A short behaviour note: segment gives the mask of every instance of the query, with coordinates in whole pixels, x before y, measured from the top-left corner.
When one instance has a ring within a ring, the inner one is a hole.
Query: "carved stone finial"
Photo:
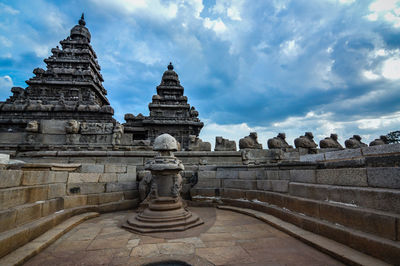
[[[84,19],[84,14],[83,12],[79,21],[79,25],[81,26],[85,26],[86,24],[85,20]]]
[[[174,68],[172,64],[172,62],[170,62],[167,68],[169,69],[167,70],[173,70]]]

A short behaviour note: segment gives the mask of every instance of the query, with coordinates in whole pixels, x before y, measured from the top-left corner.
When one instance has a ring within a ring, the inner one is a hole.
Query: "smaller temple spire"
[[[85,20],[84,19],[84,14],[83,12],[79,21],[79,25],[81,26],[85,26],[86,24]]]
[[[172,64],[172,62],[170,62],[167,68],[169,69],[167,70],[173,70],[174,68]]]

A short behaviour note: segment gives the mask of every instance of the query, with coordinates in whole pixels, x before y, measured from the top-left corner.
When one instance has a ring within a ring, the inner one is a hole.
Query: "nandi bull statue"
[[[175,138],[168,134],[162,134],[155,139],[153,146],[153,150],[159,153],[154,159],[146,163],[145,169],[150,171],[152,176],[148,207],[144,209],[141,213],[129,217],[126,223],[121,226],[133,231],[144,233],[157,232],[178,231],[182,231],[204,223],[196,214],[190,212],[183,207],[183,202],[180,194],[182,178],[180,174],[184,167],[181,161],[174,156],[173,152],[178,150],[178,143]]]

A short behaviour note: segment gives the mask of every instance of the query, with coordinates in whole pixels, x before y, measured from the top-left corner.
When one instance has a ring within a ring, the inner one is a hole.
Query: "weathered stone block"
[[[296,197],[291,197],[289,196],[285,199],[286,203],[286,208],[293,211],[309,216],[317,218],[319,218],[319,211],[320,207],[319,202],[311,200],[303,199]]]
[[[257,181],[245,180],[236,180],[224,179],[223,182],[223,187],[226,188],[233,188],[249,190],[255,190],[257,187]]]
[[[22,181],[22,185],[26,186],[30,185],[47,184],[49,183],[50,175],[50,171],[23,171]]]
[[[62,183],[57,183],[55,184],[51,184],[49,185],[48,194],[48,199],[54,199],[52,198],[62,197],[66,195],[66,184]]]
[[[40,127],[41,133],[46,134],[65,134],[66,132],[65,130],[66,120],[42,120],[40,124]]]
[[[257,194],[257,200],[268,203],[269,204],[277,206],[282,207],[286,206],[286,198],[288,198],[281,195],[282,194],[266,191],[258,191]]]
[[[383,145],[367,147],[361,148],[362,154],[365,156],[381,154],[387,154],[396,153],[400,153],[400,143],[395,144]]]
[[[68,179],[69,173],[70,172],[64,171],[52,171],[51,173],[50,171],[49,183],[66,183]]]
[[[290,175],[291,179],[289,179],[293,182],[308,183],[315,183],[316,181],[316,179],[315,170],[290,170]]]
[[[14,209],[7,209],[9,210],[0,211],[0,232],[2,232],[6,231],[15,227],[16,215],[16,210]]]
[[[192,198],[201,197],[216,197],[216,189],[210,188],[193,188],[190,190],[190,194]]]
[[[393,240],[396,240],[396,218],[393,216],[386,215],[382,213],[378,213],[368,210],[364,209],[350,208],[349,207],[325,203],[321,204],[320,211],[320,218],[329,222],[342,225],[348,227],[359,230],[365,232],[370,233],[386,238]]]
[[[122,182],[120,183],[129,182],[134,182],[135,184],[136,180],[136,173],[125,173],[121,174],[117,174],[117,182]]]
[[[239,173],[239,171],[234,169],[232,170],[222,170],[218,169],[216,173],[216,178],[227,179],[238,179]]]
[[[102,173],[99,178],[99,182],[117,182],[117,174],[115,173]]]
[[[64,199],[60,197],[61,198],[52,199],[45,201],[42,206],[42,216],[44,217],[54,213],[60,210],[64,209]]]
[[[324,161],[325,159],[325,153],[321,153],[317,154],[311,154],[301,155],[300,157],[300,161],[303,162],[311,162]]]
[[[137,167],[132,165],[128,165],[127,168],[126,173],[134,175],[136,175]]]
[[[239,171],[238,176],[239,179],[254,180],[256,179],[257,175],[256,171],[252,170],[247,170],[249,171]]]
[[[201,179],[205,179],[216,178],[216,171],[198,171],[198,177],[199,181]]]
[[[74,191],[78,190],[75,188],[79,188],[79,193],[75,193],[78,194],[92,194],[101,193],[105,192],[105,184],[103,183],[68,183],[67,189],[67,193],[68,195],[75,194]]]
[[[330,189],[329,191],[330,186],[324,185],[316,185],[312,184],[300,183],[291,182],[290,184],[289,182],[289,194],[295,196],[311,199],[320,200],[328,200]]]
[[[122,183],[107,183],[106,186],[106,192],[114,192],[130,190],[135,190],[137,185],[136,186],[136,182],[126,182]]]
[[[87,195],[75,195],[73,196],[64,196],[64,209],[74,208],[75,207],[87,205]]]
[[[195,187],[198,188],[220,188],[221,186],[221,181],[220,179],[212,178],[201,178],[203,179],[199,179],[198,182]]]
[[[322,184],[338,185],[345,186],[368,186],[367,179],[366,168],[345,168],[343,169],[325,169],[317,170],[316,173],[317,183]]]
[[[23,188],[20,187],[16,188],[11,188],[1,189],[0,192],[0,210],[8,209],[8,208],[16,206],[21,205],[27,202],[28,195],[29,189],[27,188]]]
[[[126,165],[114,164],[106,164],[105,167],[104,172],[107,173],[126,173],[127,169]]]
[[[48,198],[48,185],[44,185],[40,186],[28,187],[27,196],[27,202],[29,203],[39,201],[47,200]]]
[[[245,194],[246,190],[236,189],[225,188],[221,190],[221,197],[224,198],[239,199],[243,199],[245,198]]]
[[[4,188],[11,187],[19,186],[21,182],[22,172],[21,170],[0,170],[0,188]]]
[[[329,152],[325,153],[325,159],[328,160],[337,160],[350,159],[360,157],[362,156],[360,147],[356,149],[348,149],[337,151]]]
[[[91,182],[98,182],[100,177],[100,173],[69,173],[68,179],[68,183],[74,183]]]
[[[99,200],[98,203],[99,204],[109,203],[112,202],[116,202],[120,201],[124,199],[124,193],[122,192],[113,192],[111,193],[103,193],[98,195]]]
[[[399,189],[400,187],[400,168],[398,167],[381,167],[377,168],[367,168],[368,184],[369,186],[374,187],[397,189]]]
[[[271,180],[278,180],[279,178],[279,171],[275,170],[266,170],[265,173],[266,179]]]
[[[257,189],[262,190],[272,191],[277,192],[288,192],[288,187],[289,181],[287,180],[257,180]]]
[[[290,180],[290,170],[280,170],[278,171],[279,175],[279,179],[282,180]]]
[[[139,198],[139,194],[138,190],[131,190],[129,191],[123,191],[124,197],[125,200],[130,199],[135,199]]]
[[[8,154],[0,154],[0,164],[7,164],[9,163],[10,155]]]
[[[30,204],[19,206],[15,208],[17,212],[16,215],[16,226],[21,225],[26,223],[40,218],[42,213],[42,203],[32,203],[34,204]]]
[[[80,168],[81,173],[103,173],[105,168],[103,164],[86,164],[86,163],[81,165],[81,170]]]

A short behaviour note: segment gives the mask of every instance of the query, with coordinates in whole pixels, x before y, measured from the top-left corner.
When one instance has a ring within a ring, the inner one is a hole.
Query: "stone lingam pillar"
[[[184,208],[182,200],[180,196],[181,184],[182,178],[179,173],[184,167],[181,161],[174,157],[173,152],[178,150],[178,144],[174,137],[168,134],[163,134],[156,138],[153,145],[153,150],[160,152],[154,159],[146,163],[145,168],[151,171],[152,177],[151,189],[148,197],[150,197],[148,207],[144,209],[141,213],[129,217],[123,227],[127,229],[142,233],[177,231],[183,231],[204,223],[196,214],[192,213]]]

